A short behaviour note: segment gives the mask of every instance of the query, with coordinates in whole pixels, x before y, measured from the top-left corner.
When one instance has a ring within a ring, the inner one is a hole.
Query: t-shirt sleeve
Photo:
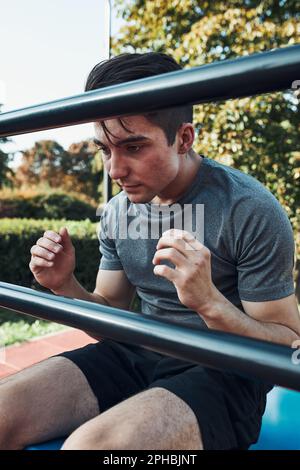
[[[116,249],[115,238],[116,227],[117,221],[112,215],[113,211],[108,204],[103,212],[101,216],[100,222],[99,235],[99,248],[101,255],[101,257],[99,269],[108,270],[123,270],[123,267]]]
[[[292,227],[286,213],[277,200],[271,195],[264,199],[252,198],[251,202],[243,203],[239,208],[235,224],[238,234],[236,241],[238,288],[240,299],[247,301],[264,301],[275,300],[286,297],[294,293],[293,271],[294,261],[294,243]]]

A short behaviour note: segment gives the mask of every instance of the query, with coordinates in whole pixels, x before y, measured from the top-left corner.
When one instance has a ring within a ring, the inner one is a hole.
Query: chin
[[[143,204],[151,202],[151,200],[154,198],[151,196],[147,197],[146,195],[138,194],[128,194],[126,193],[128,198],[132,203]]]

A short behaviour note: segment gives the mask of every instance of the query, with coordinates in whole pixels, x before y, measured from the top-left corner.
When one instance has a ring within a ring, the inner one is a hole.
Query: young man
[[[94,293],[87,292],[74,277],[75,259],[74,247],[65,227],[58,234],[47,230],[32,248],[30,268],[38,282],[57,294],[129,309],[134,293],[140,295],[143,313],[198,328],[210,328],[289,345],[299,338],[300,325],[292,278],[294,248],[292,231],[287,216],[274,197],[256,180],[238,171],[222,165],[193,151],[194,133],[191,107],[187,106],[144,115],[137,115],[95,123],[96,142],[101,149],[105,166],[111,176],[124,190],[109,202],[103,216],[100,237],[101,262]],[[63,449],[246,449],[257,440],[269,385],[250,377],[235,374],[230,371],[217,371],[135,347],[104,339],[98,343],[53,357],[2,381],[0,389],[0,441],[2,448],[22,448],[30,443],[68,435]],[[180,69],[173,59],[163,54],[123,54],[97,65],[89,75],[86,89],[90,90]],[[153,207],[166,209],[175,204],[177,208],[204,206],[204,223],[202,235],[175,226],[173,214],[166,212],[176,228],[157,232],[156,236],[137,236],[154,222]],[[134,223],[139,219],[139,229]]]

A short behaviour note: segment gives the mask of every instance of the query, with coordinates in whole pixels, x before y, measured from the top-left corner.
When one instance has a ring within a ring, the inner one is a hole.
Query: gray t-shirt
[[[241,300],[256,302],[274,300],[286,297],[294,292],[293,276],[294,250],[293,232],[287,215],[275,197],[260,183],[252,177],[208,158],[204,157],[193,183],[177,204],[183,207],[190,205],[194,208],[200,205],[204,210],[204,223],[201,227],[202,237],[196,237],[211,251],[212,277],[213,282],[218,289],[230,302],[243,311]],[[109,201],[102,215],[99,235],[101,258],[100,269],[109,270],[123,270],[136,291],[141,300],[142,312],[152,316],[203,328],[205,324],[198,314],[188,309],[179,300],[174,285],[164,278],[154,275],[152,262],[159,236],[153,239],[144,237],[143,230],[147,224],[145,217],[151,210],[151,204],[132,204],[124,192],[122,192]],[[133,240],[126,231],[130,225],[135,229],[132,233],[142,232],[142,237],[135,236]],[[141,225],[135,224],[138,219]]]

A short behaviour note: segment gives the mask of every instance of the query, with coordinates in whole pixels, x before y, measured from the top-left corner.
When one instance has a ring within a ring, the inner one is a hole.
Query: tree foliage
[[[231,0],[227,2],[194,0],[115,0],[115,7],[126,22],[119,32],[112,40],[115,54],[126,52],[145,52],[151,50],[165,52],[171,55],[184,67],[194,67],[222,60],[292,45],[300,42],[300,0]],[[289,90],[283,93],[273,93],[222,102],[205,104],[195,106],[194,119],[198,133],[195,149],[199,152],[226,164],[231,165],[257,178],[274,194],[285,208],[293,226],[297,243],[297,266],[300,271],[299,206],[300,157],[300,142],[299,103],[296,93]],[[299,296],[299,273],[297,287]]]
[[[88,195],[96,200],[100,198],[99,188],[102,178],[103,169],[98,154],[98,150],[92,141],[84,141],[72,144],[67,151],[57,142],[50,140],[43,140],[35,143],[33,147],[22,152],[22,160],[20,165],[15,172],[15,187],[42,186],[52,188],[59,188],[67,191],[74,191]]]
[[[4,152],[0,149],[0,188],[1,188],[6,185],[11,185],[11,181],[10,176],[12,175],[12,171],[8,166],[10,159],[8,154]]]

